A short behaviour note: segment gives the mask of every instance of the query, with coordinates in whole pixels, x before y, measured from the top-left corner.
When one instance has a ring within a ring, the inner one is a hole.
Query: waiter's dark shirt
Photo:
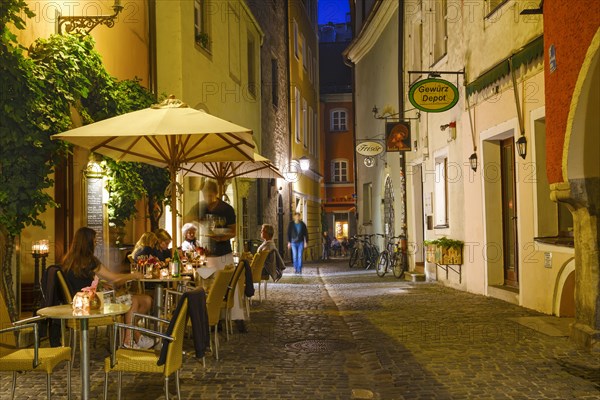
[[[206,219],[209,214],[217,216],[224,217],[226,222],[224,228],[225,228],[236,223],[236,219],[235,212],[232,206],[221,200],[217,200],[216,206],[209,210],[206,203],[202,203],[200,206],[200,219]],[[217,241],[209,238],[208,244],[209,256],[220,256],[232,253],[231,245],[229,240],[225,241]]]

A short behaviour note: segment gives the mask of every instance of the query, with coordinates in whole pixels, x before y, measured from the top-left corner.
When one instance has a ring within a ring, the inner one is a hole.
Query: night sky
[[[349,0],[319,0],[319,19],[318,24],[325,24],[329,22],[345,22],[345,17],[347,12],[349,12]]]

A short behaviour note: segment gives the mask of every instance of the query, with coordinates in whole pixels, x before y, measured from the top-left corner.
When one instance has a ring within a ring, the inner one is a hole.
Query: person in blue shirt
[[[302,263],[303,259],[303,253],[304,249],[308,244],[308,232],[306,224],[302,220],[302,215],[298,212],[293,213],[293,219],[288,226],[288,248],[290,248],[292,252],[292,258],[296,274],[301,274],[303,265]]]

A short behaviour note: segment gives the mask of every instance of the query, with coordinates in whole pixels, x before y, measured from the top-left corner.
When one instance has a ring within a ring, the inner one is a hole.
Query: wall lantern
[[[304,156],[303,156],[299,159],[300,169],[303,171],[308,171],[310,167],[310,160],[308,157]]]
[[[527,141],[525,136],[523,135],[516,141],[518,154],[522,157],[521,158],[525,159],[527,154]]]
[[[477,155],[475,152],[469,157],[469,161],[471,169],[476,172],[478,164],[478,160]]]

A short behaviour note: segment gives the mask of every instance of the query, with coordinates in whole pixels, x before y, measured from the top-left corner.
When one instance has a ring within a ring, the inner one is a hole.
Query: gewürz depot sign
[[[419,81],[412,85],[409,92],[409,100],[413,106],[422,111],[435,113],[446,111],[455,106],[459,98],[458,88],[453,84],[445,80],[432,78]]]
[[[356,152],[361,155],[368,157],[378,155],[382,153],[384,148],[382,144],[374,141],[364,141],[357,144],[356,148]]]

